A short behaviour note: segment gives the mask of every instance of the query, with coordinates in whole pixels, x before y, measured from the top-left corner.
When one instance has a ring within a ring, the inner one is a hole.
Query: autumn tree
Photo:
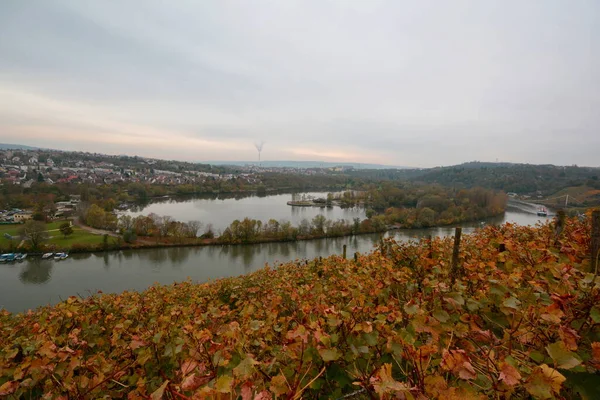
[[[149,216],[138,216],[133,219],[133,229],[137,235],[142,236],[148,236],[152,234],[156,230],[156,226],[153,219]]]
[[[108,212],[112,212],[116,207],[117,206],[116,201],[112,198],[108,198],[110,199],[105,200],[103,206],[104,210]]]
[[[435,211],[432,209],[428,207],[423,207],[425,208],[418,209],[417,220],[419,226],[424,227],[429,227],[434,225],[435,217]]]
[[[97,228],[102,228],[105,226],[106,218],[106,213],[104,209],[93,203],[89,208],[86,214],[85,219],[86,224],[92,227]]]

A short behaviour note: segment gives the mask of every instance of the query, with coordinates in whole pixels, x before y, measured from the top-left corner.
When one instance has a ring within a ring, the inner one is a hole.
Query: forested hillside
[[[424,171],[420,174],[416,173],[410,179],[417,181],[429,183],[436,183],[447,186],[460,187],[473,187],[477,186],[522,194],[541,194],[547,196],[567,187],[587,185],[596,189],[600,189],[600,168],[569,166],[537,165],[523,164],[505,164],[481,163],[473,162],[450,167],[435,168]]]

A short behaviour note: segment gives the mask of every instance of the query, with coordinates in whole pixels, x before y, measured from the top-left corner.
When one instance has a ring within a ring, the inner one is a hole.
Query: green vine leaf
[[[570,369],[575,367],[581,363],[580,359],[576,358],[576,354],[568,350],[564,343],[565,342],[560,341],[555,343],[551,344],[546,347],[547,352],[554,361],[558,368],[565,369]]]

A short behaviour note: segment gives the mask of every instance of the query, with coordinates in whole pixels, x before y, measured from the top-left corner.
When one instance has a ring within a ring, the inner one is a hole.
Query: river
[[[349,237],[282,243],[269,243],[265,244],[147,249],[88,254],[74,254],[64,261],[45,260],[30,258],[22,262],[0,265],[0,307],[12,312],[20,312],[43,305],[56,303],[72,295],[86,296],[98,290],[117,293],[126,290],[144,290],[155,282],[167,284],[188,279],[199,282],[248,273],[263,267],[267,263],[274,266],[281,262],[342,253],[342,248],[346,243],[348,258],[355,252],[369,252],[378,243],[381,235],[369,234]],[[518,204],[510,205],[504,216],[485,221],[491,223],[513,222],[524,225],[530,225],[550,219],[535,215],[535,207],[531,208]],[[397,240],[409,240],[429,235],[444,236],[453,234],[453,227],[395,231],[391,233]],[[480,223],[462,223],[463,232],[468,233],[479,227]],[[346,210],[335,209],[322,209],[326,216],[328,211],[335,214],[337,218],[344,218]],[[320,209],[303,209],[309,212],[299,211],[303,218],[309,218]],[[294,215],[293,207],[286,206],[289,214]],[[270,202],[273,195],[260,199]],[[284,205],[291,195],[285,195]],[[253,218],[257,216],[246,215]]]
[[[292,199],[292,194],[277,194],[266,196],[243,196],[231,198],[214,196],[202,196],[187,198],[171,198],[157,199],[152,203],[142,208],[137,208],[123,213],[131,216],[146,215],[153,213],[162,216],[171,216],[175,220],[187,222],[191,220],[197,220],[205,224],[211,223],[216,233],[221,232],[237,219],[242,220],[247,217],[266,222],[270,219],[290,221],[293,225],[297,225],[304,219],[310,220],[320,214],[331,220],[343,219],[350,220],[357,217],[364,220],[366,214],[362,208],[343,209],[338,207],[292,207],[286,204]],[[313,192],[304,194],[308,196],[326,198],[327,192]]]

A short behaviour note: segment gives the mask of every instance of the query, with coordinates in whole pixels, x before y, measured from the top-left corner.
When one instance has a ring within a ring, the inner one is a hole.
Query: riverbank
[[[93,253],[111,251],[168,248],[214,246],[237,245],[249,245],[275,243],[284,243],[366,235],[377,233],[382,234],[399,230],[423,229],[421,228],[407,228],[400,225],[392,225],[380,230],[363,230],[351,231],[335,234],[324,232],[320,234],[300,235],[289,237],[259,237],[248,240],[232,240],[222,235],[215,238],[180,238],[140,236],[132,243],[128,243],[123,240],[123,236],[114,232],[93,228],[75,220],[74,224],[76,228],[86,231],[95,238],[79,242],[73,240],[77,238],[68,238],[70,246],[61,247],[54,243],[41,247],[38,253],[62,251],[74,254],[83,253]],[[483,223],[487,220],[505,214],[504,212],[481,219],[460,221],[449,224],[434,226],[427,228],[440,228],[465,223]]]
[[[451,267],[453,240],[449,238],[417,243],[386,242],[385,250],[359,256],[356,260],[335,257],[291,262],[244,276],[195,285],[189,281],[114,294],[97,294],[87,298],[71,297],[57,305],[21,314],[0,312],[0,342],[9,344],[0,351],[0,395],[35,399],[48,394],[77,398],[125,397],[158,398],[164,394],[174,398],[201,396],[316,398],[351,396],[359,392],[369,397],[486,398],[509,392],[518,397],[571,398],[598,368],[599,294],[593,290],[594,277],[586,273],[589,226],[578,220],[568,220],[559,239],[549,226],[534,228],[507,224],[500,229],[489,226],[475,234],[463,236],[456,268]],[[504,242],[506,251],[500,251],[498,244]],[[97,363],[103,368],[88,367]]]

